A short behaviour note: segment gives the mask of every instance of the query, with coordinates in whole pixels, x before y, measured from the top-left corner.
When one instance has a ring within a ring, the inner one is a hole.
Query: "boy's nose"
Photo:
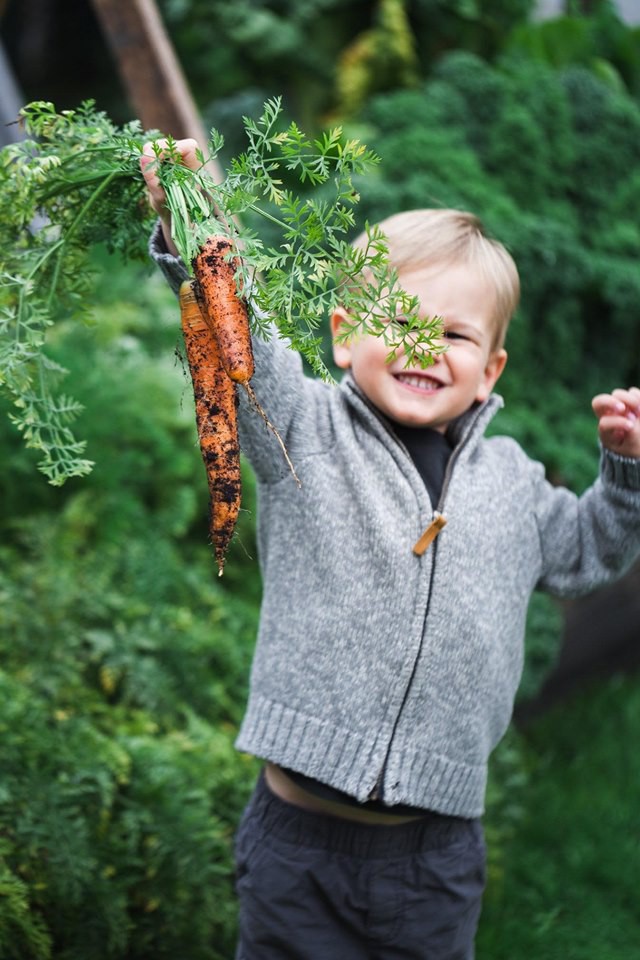
[[[445,350],[435,349],[437,350],[429,351],[432,359],[432,366],[442,364]],[[438,338],[435,342],[435,347],[437,348],[446,347],[446,343],[443,338]]]

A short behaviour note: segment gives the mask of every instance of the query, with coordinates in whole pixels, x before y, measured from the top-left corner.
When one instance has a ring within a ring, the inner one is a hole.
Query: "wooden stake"
[[[129,99],[136,115],[146,130],[155,129],[177,138],[193,137],[204,150],[208,139],[184,75],[154,0],[91,0],[115,60]],[[209,172],[218,183],[222,178],[222,174],[215,161],[210,161]]]

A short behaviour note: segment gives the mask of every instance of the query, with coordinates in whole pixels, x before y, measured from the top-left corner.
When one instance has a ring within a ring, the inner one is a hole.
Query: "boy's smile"
[[[422,373],[403,372],[397,375],[396,379],[407,386],[422,392],[434,391],[440,388],[442,384],[433,378]]]
[[[399,279],[406,292],[419,296],[422,316],[439,316],[443,319],[445,341],[448,349],[427,368],[406,367],[406,361],[401,351],[393,361],[388,362],[389,347],[380,336],[367,335],[355,338],[344,344],[334,344],[334,360],[343,369],[351,368],[356,383],[374,405],[389,418],[407,426],[426,426],[444,432],[450,422],[472,406],[487,399],[506,362],[506,351],[493,349],[495,293],[490,281],[473,266],[460,264],[447,264],[403,271]],[[332,331],[335,335],[345,315],[337,310],[332,319]]]

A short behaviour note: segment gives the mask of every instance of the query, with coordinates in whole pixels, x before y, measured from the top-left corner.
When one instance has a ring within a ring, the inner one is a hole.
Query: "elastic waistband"
[[[265,781],[264,772],[260,776],[246,813],[262,831],[265,838],[272,835],[297,846],[301,845],[367,859],[400,857],[447,846],[464,837],[481,830],[479,821],[432,813],[406,823],[383,825],[364,823],[304,810],[281,799],[272,793]]]

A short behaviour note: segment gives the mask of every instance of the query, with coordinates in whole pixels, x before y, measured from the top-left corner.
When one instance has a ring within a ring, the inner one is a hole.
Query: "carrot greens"
[[[171,211],[175,243],[188,269],[205,240],[213,234],[227,236],[238,259],[237,290],[248,298],[252,331],[266,337],[276,334],[287,339],[321,377],[330,376],[322,358],[320,328],[338,302],[349,312],[352,334],[364,331],[384,336],[392,353],[403,347],[408,362],[428,365],[437,347],[438,323],[418,316],[418,302],[401,289],[396,272],[389,268],[386,240],[377,227],[366,227],[366,243],[355,250],[348,241],[356,226],[354,210],[359,198],[353,179],[369,172],[379,159],[359,141],[347,138],[339,127],[312,139],[293,123],[283,124],[281,101],[268,100],[259,119],[243,118],[248,149],[230,162],[220,183],[208,171],[208,160],[219,157],[224,138],[214,129],[196,172],[181,165],[173,139],[165,149],[156,148],[158,171]],[[0,150],[0,388],[12,401],[11,419],[29,446],[41,451],[40,468],[53,485],[89,472],[93,466],[71,428],[81,408],[58,387],[65,372],[46,353],[47,330],[62,318],[91,316],[93,278],[88,253],[93,244],[103,243],[126,258],[145,258],[155,216],[149,208],[139,162],[144,142],[161,139],[161,133],[144,131],[137,121],[118,127],[89,100],[75,110],[57,112],[50,102],[31,102],[20,113],[26,139]],[[250,216],[267,220],[278,241],[270,244],[241,223]],[[388,322],[401,315],[402,324]]]
[[[140,125],[134,122],[119,130],[88,102],[76,111],[56,112],[52,104],[35,102],[21,110],[21,119],[27,138],[0,151],[0,388],[14,402],[10,418],[29,445],[42,453],[40,468],[54,486],[70,477],[87,475],[93,463],[83,457],[85,444],[74,436],[71,425],[81,411],[78,403],[57,389],[65,372],[44,351],[47,330],[60,319],[72,316],[87,319],[90,315],[93,279],[87,255],[89,245],[101,242],[130,256],[145,255],[144,234],[151,230],[153,216],[143,201],[143,185],[138,159],[145,138]]]

